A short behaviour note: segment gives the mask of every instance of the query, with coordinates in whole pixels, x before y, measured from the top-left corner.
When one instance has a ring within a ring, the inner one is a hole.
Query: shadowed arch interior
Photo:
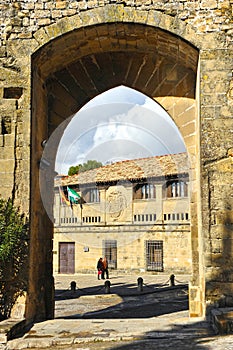
[[[196,74],[198,58],[198,51],[183,40],[160,29],[146,26],[124,23],[115,23],[106,25],[100,25],[71,32],[51,42],[36,53],[34,63],[38,68],[38,72],[46,87],[48,99],[49,135],[57,127],[60,122],[79,110],[88,101],[99,94],[109,89],[120,85],[124,85],[135,89],[153,98],[168,96],[191,98],[195,97]]]

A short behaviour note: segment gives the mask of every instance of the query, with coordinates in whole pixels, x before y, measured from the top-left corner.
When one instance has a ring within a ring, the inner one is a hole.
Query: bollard
[[[138,291],[141,292],[143,291],[143,279],[144,278],[140,277],[137,279],[138,285]]]
[[[71,291],[75,291],[76,289],[76,283],[77,282],[73,281],[70,283]]]
[[[105,293],[108,294],[110,293],[110,286],[111,284],[109,280],[107,280],[107,282],[106,280],[104,284],[105,288]]]
[[[175,286],[175,276],[173,273],[170,277],[170,286]]]

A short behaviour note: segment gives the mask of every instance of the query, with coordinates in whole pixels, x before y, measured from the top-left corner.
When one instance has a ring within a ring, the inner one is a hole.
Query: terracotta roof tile
[[[184,173],[188,173],[189,169],[188,153],[179,153],[177,154],[166,155],[130,160],[126,160],[118,162],[95,169],[91,170],[71,176],[67,176],[57,180],[55,184],[63,186],[67,185],[99,183],[103,183],[124,180],[134,180],[148,178],[165,176]]]

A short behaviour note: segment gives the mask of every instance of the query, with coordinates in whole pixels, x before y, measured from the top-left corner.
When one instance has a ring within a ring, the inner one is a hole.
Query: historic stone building
[[[189,204],[189,164],[186,153],[123,161],[75,175],[56,180],[54,208],[55,214],[53,246],[54,252],[53,264],[55,273],[95,272],[98,258],[106,256],[108,260],[110,269],[128,272],[134,271],[141,272],[149,271],[155,273],[163,272],[167,274],[178,273],[191,274],[191,244]],[[69,191],[74,190],[81,197],[76,199],[76,204],[68,200],[74,198],[67,193],[67,187]]]
[[[232,188],[232,162],[233,58],[233,43],[232,0],[168,1],[162,0],[96,1],[0,0],[1,20],[0,65],[0,114],[1,120],[0,151],[0,194],[4,197],[12,196],[16,205],[29,215],[31,229],[30,248],[30,271],[26,313],[27,320],[39,320],[54,317],[52,253],[53,222],[49,219],[52,211],[46,205],[53,202],[54,163],[59,137],[54,141],[43,167],[39,167],[45,140],[51,139],[54,130],[76,112],[91,99],[110,88],[122,85],[135,89],[154,99],[165,109],[176,124],[184,140],[190,161],[189,177],[192,190],[190,196],[190,224],[192,263],[192,280],[190,284],[190,316],[204,316],[208,306],[233,293]],[[44,204],[41,194],[45,192],[49,195]]]

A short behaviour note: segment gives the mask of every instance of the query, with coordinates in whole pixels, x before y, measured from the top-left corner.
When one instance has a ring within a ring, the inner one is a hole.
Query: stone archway
[[[232,110],[233,106],[232,49],[232,4],[228,2],[197,2],[180,1],[176,4],[172,2],[131,2],[114,4],[110,1],[44,1],[40,5],[33,0],[2,1],[1,10],[0,91],[1,128],[0,139],[0,162],[1,168],[0,193],[3,198],[12,197],[15,205],[24,213],[28,214],[31,222],[31,252],[29,290],[26,316],[28,320],[41,319],[53,317],[52,245],[52,226],[45,213],[40,199],[39,182],[39,165],[42,153],[41,142],[46,139],[63,118],[67,116],[66,112],[78,110],[78,106],[99,92],[95,89],[90,89],[91,94],[76,101],[69,92],[67,97],[68,107],[56,98],[63,95],[53,91],[53,81],[49,84],[49,74],[61,72],[64,67],[62,52],[68,65],[82,58],[110,51],[114,53],[120,45],[124,52],[138,53],[148,47],[161,49],[157,54],[164,53],[168,58],[177,56],[177,47],[181,59],[184,54],[182,47],[190,48],[189,63],[183,67],[188,68],[194,58],[194,72],[196,78],[197,66],[197,51],[195,47],[199,49],[199,70],[196,87],[197,91],[196,99],[172,95],[153,96],[170,112],[185,137],[192,165],[193,193],[191,207],[192,214],[193,262],[193,280],[190,289],[190,315],[204,315],[206,306],[210,307],[223,300],[227,306],[229,296],[233,295],[232,283],[233,279],[232,210]],[[140,90],[140,86],[134,80],[128,84]],[[107,87],[100,84],[93,84],[103,92]],[[148,43],[146,31],[154,28],[154,35],[148,36]],[[143,72],[147,65],[138,66],[138,72]],[[77,32],[78,41],[75,47],[73,40]],[[144,35],[139,35],[139,25],[144,31]],[[48,119],[48,104],[51,108],[50,119]],[[183,87],[187,87],[187,80],[183,79]],[[191,117],[190,111],[195,114],[195,118]],[[67,85],[62,84],[62,88],[66,90]],[[130,33],[125,29],[130,25]],[[158,35],[162,39],[159,44]],[[48,93],[51,98],[48,103]],[[60,115],[57,111],[63,111]]]
[[[194,292],[190,304],[190,312],[192,316],[202,315],[204,311],[202,307],[204,291],[200,277],[200,241],[197,218],[198,178],[197,170],[199,166],[197,155],[199,142],[196,96],[199,52],[195,47],[173,33],[155,26],[156,22],[155,17],[146,23],[126,23],[117,21],[112,23],[105,23],[105,17],[102,24],[85,25],[78,22],[80,28],[68,26],[69,30],[64,30],[65,25],[63,20],[55,27],[46,29],[52,35],[40,40],[44,45],[32,55],[32,105],[31,170],[32,174],[31,181],[31,255],[29,295],[26,314],[26,318],[39,320],[53,317],[53,311],[52,244],[53,226],[44,209],[40,197],[39,174],[38,166],[43,150],[41,145],[43,140],[47,140],[58,125],[80,109],[87,102],[98,94],[121,84],[135,89],[154,99],[165,108],[176,123],[184,139],[191,162],[191,173],[193,192],[191,200],[191,209],[192,223],[193,287]],[[48,161],[53,164],[56,152],[56,143]],[[53,172],[51,176],[44,180],[52,186]],[[62,28],[63,32],[55,36],[56,28]],[[162,23],[164,27],[163,17],[159,14]],[[72,24],[78,25],[74,20]]]

